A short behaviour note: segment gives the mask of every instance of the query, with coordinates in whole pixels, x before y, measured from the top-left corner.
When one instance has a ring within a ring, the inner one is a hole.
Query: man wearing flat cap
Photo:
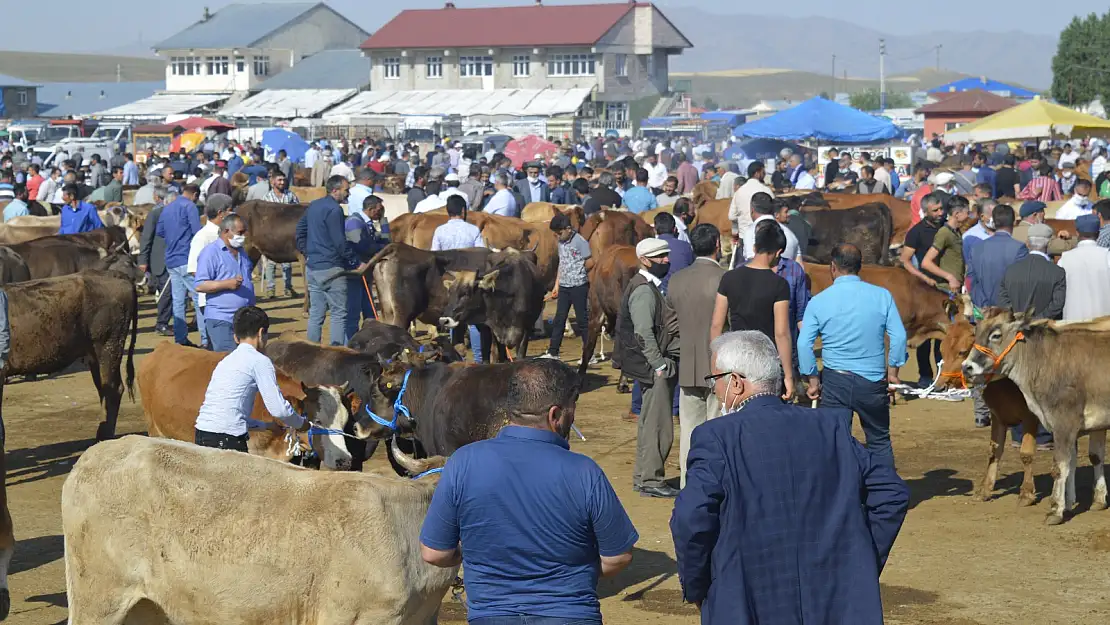
[[[1058,265],[1065,270],[1067,286],[1062,318],[1067,321],[1087,320],[1110,314],[1110,250],[1098,246],[1096,241],[1099,231],[1099,221],[1096,215],[1083,215],[1075,220],[1079,240],[1076,248],[1063,254]]]
[[[679,491],[664,482],[665,462],[673,444],[674,434],[672,404],[678,372],[675,360],[679,352],[677,316],[658,288],[669,269],[669,247],[666,241],[652,237],[640,241],[635,248],[640,266],[624,291],[617,321],[613,365],[641,385],[643,403],[638,421],[637,452],[633,476],[633,488],[644,496],[673,499]]]
[[[1019,213],[1022,222],[1013,229],[1013,238],[1023,243],[1028,242],[1030,228],[1037,224],[1045,224],[1047,207],[1044,202],[1029,200],[1022,203]],[[1069,234],[1067,239],[1055,235],[1050,239],[1047,250],[1050,257],[1057,257],[1076,246],[1076,242]]]

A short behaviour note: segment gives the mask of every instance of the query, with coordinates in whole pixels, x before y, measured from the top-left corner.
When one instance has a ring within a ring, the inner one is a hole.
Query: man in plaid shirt
[[[1062,199],[1061,191],[1058,183],[1052,175],[1052,167],[1046,163],[1042,163],[1038,169],[1036,174],[1022,190],[1018,199],[1039,201],[1045,203]]]
[[[262,200],[268,202],[286,204],[301,204],[299,198],[288,187],[288,180],[285,174],[279,170],[275,170],[270,179],[270,190]],[[276,291],[274,263],[263,255],[262,262],[265,291],[267,299],[276,297]],[[292,279],[292,270],[291,263],[283,263],[281,266],[284,278],[285,293],[287,297],[292,298],[301,297],[293,288]]]

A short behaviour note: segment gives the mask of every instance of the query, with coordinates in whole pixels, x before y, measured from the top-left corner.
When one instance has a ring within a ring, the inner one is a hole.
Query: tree
[[[719,110],[719,106],[712,97],[706,97],[703,105],[706,110],[711,111]]]
[[[832,100],[832,97],[825,91],[821,91],[823,92],[820,92],[818,97],[819,97],[826,100]]]
[[[1110,44],[1110,12],[1101,16],[1092,13],[1083,18],[1075,17],[1061,33],[1057,50],[1052,62],[1053,78],[1051,93],[1056,100],[1067,105],[1086,104],[1095,98],[1110,95],[1110,60],[1105,57],[1106,46]]]
[[[851,106],[863,111],[874,111],[880,109],[881,99],[879,89],[871,88],[856,92],[851,94],[849,100]],[[905,92],[887,92],[886,97],[886,108],[908,108],[913,106],[912,100]]]

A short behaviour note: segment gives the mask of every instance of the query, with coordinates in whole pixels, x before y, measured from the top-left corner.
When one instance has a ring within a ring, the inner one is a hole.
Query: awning
[[[239,118],[289,119],[299,117],[313,117],[358,93],[356,89],[269,89],[261,92],[235,105],[227,107],[220,111],[220,115]]]
[[[161,119],[171,115],[178,115],[187,113],[227,99],[229,95],[211,94],[167,93],[161,93],[123,105],[111,108],[94,113],[93,117],[106,118],[139,119]]]
[[[488,90],[435,90],[388,92],[376,91],[366,91],[324,114],[323,118],[394,114],[400,115],[521,116],[551,116],[575,113],[590,94],[592,89],[510,89]]]

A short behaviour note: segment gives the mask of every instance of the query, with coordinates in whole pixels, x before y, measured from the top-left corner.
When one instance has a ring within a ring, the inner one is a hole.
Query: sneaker
[[[536,357],[538,359],[553,359],[557,360],[560,358],[557,356],[546,352]]]
[[[991,423],[990,419],[975,419],[975,428],[981,428],[990,427]]]
[[[920,379],[917,384],[917,388],[921,389],[925,389],[929,388],[932,384],[933,380],[931,379]]]
[[[155,329],[155,333],[161,336],[166,337],[173,336],[173,330],[167,326],[157,326]]]
[[[274,291],[266,291],[265,296],[264,294],[264,299],[269,300],[275,299],[276,297],[276,292]]]
[[[591,357],[589,362],[589,366],[594,366],[599,364],[600,362],[596,355]],[[581,358],[576,361],[576,365],[580,365],[583,363]]]
[[[665,498],[675,498],[679,494],[679,490],[664,484],[665,485],[655,486],[641,487],[640,492],[640,497]]]
[[[286,297],[290,299],[294,299],[302,297],[298,292],[292,289],[288,289],[286,292]]]
[[[1054,448],[1053,442],[1048,442],[1037,444],[1036,449],[1037,451],[1044,452],[1052,451]]]

